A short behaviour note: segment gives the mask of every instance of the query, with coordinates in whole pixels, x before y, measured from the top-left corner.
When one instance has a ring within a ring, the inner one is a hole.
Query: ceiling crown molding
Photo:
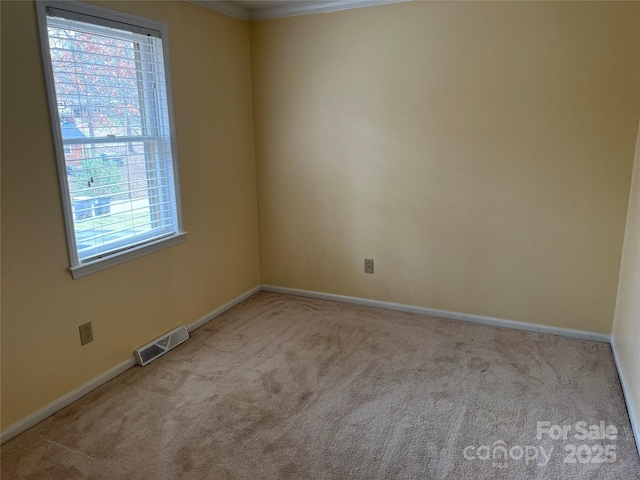
[[[396,3],[403,3],[413,0],[345,0],[323,1],[293,1],[288,4],[251,10],[245,8],[230,1],[186,0],[192,3],[208,9],[246,21],[254,21],[280,18],[312,14],[324,13]]]
[[[249,17],[251,21],[272,19],[311,14],[325,13],[351,9],[362,8],[380,5],[405,2],[410,0],[341,0],[339,1],[302,1],[284,5],[258,9],[249,11]]]

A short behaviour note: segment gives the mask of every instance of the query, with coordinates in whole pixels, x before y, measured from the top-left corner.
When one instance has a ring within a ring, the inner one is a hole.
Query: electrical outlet
[[[80,335],[81,345],[84,345],[88,343],[93,341],[92,326],[90,321],[86,323],[79,326],[79,331]]]
[[[372,259],[365,259],[364,262],[364,272],[366,273],[373,274],[374,272],[374,260]]]

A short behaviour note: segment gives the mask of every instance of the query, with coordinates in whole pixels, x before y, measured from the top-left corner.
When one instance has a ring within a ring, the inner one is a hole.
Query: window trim
[[[169,38],[167,25],[161,22],[118,11],[86,4],[71,0],[39,0],[36,4],[42,57],[44,66],[44,72],[55,151],[61,195],[70,267],[66,268],[75,280],[76,279],[183,242],[187,233],[184,229],[183,220],[177,149],[177,138],[175,129],[170,60],[169,59]],[[53,70],[49,47],[47,24],[47,11],[49,7],[99,18],[159,32],[162,43],[168,114],[176,208],[177,232],[168,236],[126,249],[122,251],[106,255],[102,258],[81,262],[79,260],[73,225],[73,211],[67,176],[63,142],[59,119]]]

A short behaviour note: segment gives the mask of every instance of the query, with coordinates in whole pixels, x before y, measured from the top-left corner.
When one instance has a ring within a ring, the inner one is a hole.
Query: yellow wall
[[[188,324],[260,283],[257,214],[253,143],[248,24],[184,2],[105,2],[106,6],[165,22],[169,25],[171,66],[185,226],[189,233],[185,243],[74,281],[64,269],[69,266],[37,27],[35,5],[31,2],[1,2],[2,114],[2,429],[49,403],[128,358],[136,348],[181,323]],[[94,342],[80,347],[77,325],[93,321]]]
[[[640,3],[543,2],[413,2],[327,14],[265,21],[250,24],[262,282],[569,328],[611,333],[640,104]],[[363,274],[363,258],[375,258],[375,275]]]
[[[618,294],[613,331],[613,336],[619,361],[627,383],[627,394],[636,414],[640,414],[640,130],[639,128],[632,187],[624,244]]]

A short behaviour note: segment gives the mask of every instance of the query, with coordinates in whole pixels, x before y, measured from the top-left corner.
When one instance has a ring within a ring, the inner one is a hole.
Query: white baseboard
[[[0,444],[1,444],[13,438],[39,423],[87,394],[136,365],[134,357],[128,359],[96,377],[72,391],[57,399],[44,407],[12,425],[0,433]],[[261,287],[257,286],[228,302],[222,306],[209,313],[187,327],[189,332],[191,332],[225,312],[260,291]]]
[[[637,415],[628,393],[630,391],[622,365],[619,360],[613,336],[612,335],[611,343],[611,347],[615,363],[617,369],[623,392],[631,425],[639,455],[640,455],[640,425],[638,422],[639,418]]]
[[[0,443],[3,443],[20,434],[54,414],[124,372],[136,364],[134,357],[132,357],[119,364],[49,404],[12,425],[0,433]]]
[[[218,308],[202,317],[193,323],[187,326],[187,330],[190,332],[202,326],[215,318],[229,310],[260,291],[262,286],[258,285],[235,298]]]
[[[321,299],[398,311],[444,318],[491,326],[515,329],[579,339],[604,343],[610,343],[611,337],[610,335],[593,332],[556,327],[483,316],[435,309],[409,305],[355,297],[269,285],[262,285],[262,291]]]

